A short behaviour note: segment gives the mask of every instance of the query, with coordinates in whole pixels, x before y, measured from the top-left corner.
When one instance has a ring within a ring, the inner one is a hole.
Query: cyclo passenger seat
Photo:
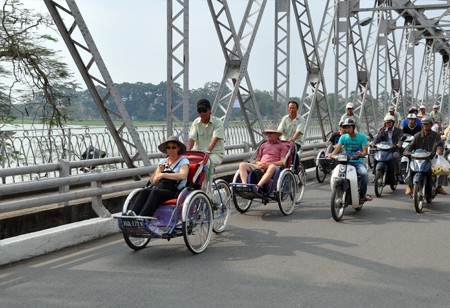
[[[189,172],[187,178],[186,188],[190,190],[197,189],[201,189],[204,180],[208,172],[208,166],[207,164],[209,157],[208,153],[197,151],[186,151],[182,156],[187,158],[190,164],[189,167]],[[162,205],[176,205],[178,198],[176,198],[165,201]]]

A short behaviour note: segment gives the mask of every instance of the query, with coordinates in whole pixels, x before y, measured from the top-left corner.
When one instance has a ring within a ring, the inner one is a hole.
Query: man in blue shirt
[[[414,114],[416,115],[416,124],[421,128],[422,128],[422,124],[420,119],[418,117],[417,119],[418,109],[415,107],[413,106],[409,108],[408,113],[409,114],[413,113]],[[408,118],[406,118],[402,120],[401,124],[401,128],[406,127],[404,126],[408,125]]]
[[[364,163],[364,158],[367,154],[368,143],[366,135],[359,133],[355,132],[355,121],[351,119],[345,119],[342,125],[344,130],[344,134],[340,138],[338,144],[336,144],[334,151],[327,155],[330,157],[337,154],[343,147],[347,153],[352,159],[348,162],[355,167],[357,174],[361,176],[361,184],[359,194],[360,199],[366,201],[371,201],[373,198],[369,195],[367,195],[368,173]]]

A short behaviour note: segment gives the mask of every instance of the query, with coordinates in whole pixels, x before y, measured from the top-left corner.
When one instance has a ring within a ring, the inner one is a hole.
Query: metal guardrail
[[[111,193],[125,192],[145,185],[148,179],[134,181],[130,180],[137,176],[147,176],[155,170],[156,166],[121,169],[105,172],[92,170],[92,172],[80,175],[71,175],[71,169],[84,167],[89,168],[103,164],[120,163],[124,160],[119,157],[110,158],[92,159],[81,161],[72,161],[62,160],[58,163],[35,166],[6,169],[0,169],[0,177],[13,176],[19,174],[50,172],[59,172],[59,177],[27,182],[0,185],[0,194],[4,200],[0,205],[0,212],[5,213],[58,203],[68,206],[70,202],[91,197],[92,208],[99,217],[107,217],[111,215],[102,204],[102,196]],[[216,176],[220,177],[236,173],[237,164],[250,158],[254,151],[246,153],[227,155],[222,164],[216,168]],[[315,157],[319,149],[325,148],[326,143],[317,143],[303,146],[302,160]],[[231,148],[238,148],[250,150],[248,143],[239,145],[227,146],[227,151]],[[163,153],[152,154],[152,158],[163,158]],[[123,182],[124,178],[130,181]],[[108,185],[103,185],[108,181]]]

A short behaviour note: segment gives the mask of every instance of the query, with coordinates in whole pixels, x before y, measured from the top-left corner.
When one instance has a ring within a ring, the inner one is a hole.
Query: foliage
[[[1,79],[0,88],[0,117],[3,122],[7,122],[16,117],[31,117],[50,126],[56,125],[60,126],[66,119],[71,101],[69,93],[71,89],[77,88],[75,82],[71,81],[72,76],[69,72],[65,63],[61,62],[57,56],[57,52],[45,46],[57,41],[54,37],[48,34],[42,34],[44,30],[48,31],[52,30],[52,24],[51,18],[24,8],[20,0],[4,0],[0,12],[0,75]]]

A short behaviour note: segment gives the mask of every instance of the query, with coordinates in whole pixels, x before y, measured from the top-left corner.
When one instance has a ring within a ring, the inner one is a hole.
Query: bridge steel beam
[[[260,134],[264,127],[248,72],[248,64],[251,51],[267,0],[249,0],[238,33],[235,29],[228,3],[226,0],[208,0],[209,7],[226,62],[223,77],[213,107],[213,113],[221,118],[226,129],[228,117],[231,113],[236,99],[237,99],[249,132],[251,144],[256,147],[257,143],[255,135]]]
[[[309,134],[308,127],[312,127],[308,124],[312,123],[312,115],[316,113],[321,130],[323,141],[327,141],[327,135],[333,131],[333,122],[331,116],[326,87],[323,72],[323,66],[321,62],[321,58],[317,44],[311,18],[308,0],[292,0],[292,5],[294,10],[295,18],[300,37],[300,41],[303,52],[307,72],[306,83],[309,87],[311,91],[311,96],[307,99],[305,90],[302,100],[302,107],[305,107],[307,110],[305,114],[306,118],[306,125],[307,129],[304,133],[307,138]]]
[[[286,105],[290,96],[290,19],[290,0],[275,0],[275,44],[274,57],[275,55],[274,64],[274,99],[273,112],[275,119],[279,119],[286,108]]]
[[[134,127],[120,95],[115,85],[99,52],[77,5],[75,0],[66,0],[67,6],[63,5],[51,0],[44,0],[45,4],[57,27],[75,63],[103,118],[108,129],[117,145],[119,151],[124,158],[126,163],[129,168],[135,167],[134,162],[140,157],[145,165],[150,165],[150,160]],[[127,129],[132,139],[132,143],[122,137],[124,129]],[[96,85],[104,86],[107,90],[106,95],[101,95]],[[110,108],[107,103],[108,99],[112,99],[117,110]],[[80,34],[84,42],[75,38],[76,34]],[[128,150],[127,147],[136,151],[133,156]],[[119,122],[118,128],[114,122]],[[64,18],[60,15],[63,14]]]
[[[187,143],[188,139],[189,125],[189,31],[189,0],[167,0],[167,103],[166,107],[167,129],[167,135],[170,136],[174,135],[174,124],[182,127],[182,140]],[[182,108],[182,118],[177,117],[177,111]]]

